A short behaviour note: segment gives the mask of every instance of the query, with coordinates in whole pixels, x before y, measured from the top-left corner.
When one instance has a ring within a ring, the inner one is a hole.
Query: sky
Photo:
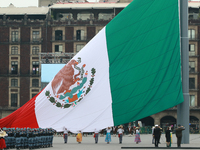
[[[0,0],[0,7],[8,7],[10,4],[11,3],[16,7],[23,7],[34,6],[38,6],[38,0]],[[87,0],[90,1],[95,1],[93,0]]]
[[[0,7],[8,7],[10,4],[11,3],[16,7],[23,7],[34,6],[38,6],[38,0],[0,0]],[[200,1],[200,0],[191,0],[194,1]],[[92,0],[87,0],[90,1],[94,1]]]

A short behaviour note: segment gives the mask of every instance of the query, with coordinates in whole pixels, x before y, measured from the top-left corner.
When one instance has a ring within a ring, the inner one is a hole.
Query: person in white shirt
[[[119,143],[120,145],[122,143],[123,131],[124,133],[123,126],[121,124],[118,128],[117,133],[118,131]]]
[[[153,125],[152,130],[152,144],[155,144],[155,139],[153,134],[154,132],[155,127]]]
[[[67,143],[68,135],[68,131],[66,127],[63,127],[64,132],[63,136],[64,140],[64,143]]]
[[[110,128],[109,126],[106,130],[107,132],[105,140],[105,143],[106,141],[108,145],[111,141],[111,137],[110,133],[112,130],[111,126]]]
[[[99,143],[98,142],[98,136],[100,131],[96,129],[94,131],[95,144]]]

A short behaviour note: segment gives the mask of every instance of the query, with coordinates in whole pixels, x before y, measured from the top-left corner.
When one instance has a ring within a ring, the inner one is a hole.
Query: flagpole
[[[188,36],[188,0],[180,0],[180,19],[181,37],[181,55],[182,73],[182,88],[183,92],[184,102],[178,105],[177,108],[177,125],[180,124],[185,127],[185,128],[184,132],[183,130],[182,143],[189,144],[189,68],[188,43],[189,45]]]

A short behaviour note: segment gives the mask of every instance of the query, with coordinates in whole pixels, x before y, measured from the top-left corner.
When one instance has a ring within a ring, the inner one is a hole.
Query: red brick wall
[[[0,74],[5,74],[9,73],[9,45],[8,44],[0,44]],[[0,42],[1,43],[1,40]]]
[[[65,36],[66,40],[73,40],[73,38],[74,28],[72,27],[66,27],[65,30]]]
[[[0,96],[1,94],[0,102],[0,106],[5,107],[3,106],[8,106],[9,95],[8,94],[9,88],[8,90],[9,84],[9,82],[8,77],[0,77],[0,88],[1,86],[0,91]]]
[[[30,45],[28,44],[21,44],[20,47],[20,74],[22,74],[22,75],[24,74],[28,75],[26,74],[30,74]]]
[[[7,74],[9,70],[8,67],[9,69],[9,46],[7,42],[9,41],[9,28],[7,27],[0,27],[0,65],[1,63],[0,68],[0,74]],[[7,43],[4,43],[5,42]]]
[[[42,37],[43,39],[41,52],[52,52],[52,41],[51,43],[52,37],[52,27],[47,27],[47,39],[46,38],[46,27],[43,27],[42,30]],[[47,44],[46,41],[46,39],[47,40]]]
[[[88,40],[92,39],[95,35],[95,27],[87,27],[87,38]]]
[[[9,28],[7,27],[0,27],[0,42],[8,42],[9,40]]]
[[[26,102],[30,100],[30,93],[29,88],[30,90],[29,86],[30,88],[30,78],[28,77],[21,77],[20,82],[20,106],[24,105]]]
[[[22,43],[23,42],[30,42],[30,27],[21,27],[21,31],[20,29],[21,33],[21,36],[20,34],[21,37],[20,38]]]
[[[70,43],[66,43],[65,46],[65,51],[66,53],[71,52],[73,53],[73,42],[68,42]]]

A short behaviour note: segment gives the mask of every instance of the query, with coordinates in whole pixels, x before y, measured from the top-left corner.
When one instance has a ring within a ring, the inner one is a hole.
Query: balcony
[[[52,36],[52,41],[65,41],[65,36]]]
[[[189,66],[189,74],[196,74],[197,76],[198,73],[195,69],[194,67]]]
[[[39,71],[39,68],[38,71],[32,71],[34,70],[30,71],[30,75],[32,76],[39,77],[41,75]]]
[[[75,36],[73,39],[76,41],[83,41],[90,40],[86,37],[88,36]]]
[[[189,92],[198,92],[199,90],[200,89],[194,88],[189,88]]]
[[[17,39],[12,39],[10,40],[10,44],[19,44],[21,42],[20,38],[15,38]]]
[[[34,38],[31,40],[31,44],[37,44],[37,45],[42,43],[43,39],[44,38]]]
[[[65,36],[52,36],[52,42],[59,42],[72,41],[72,40],[75,41],[88,41],[92,39],[93,38],[90,38],[86,36],[75,36],[70,39],[65,39]]]
[[[191,35],[193,36],[190,36],[187,38],[191,41],[198,41],[199,39],[197,35]]]
[[[198,57],[198,55],[194,52],[196,51],[189,51],[189,57]]]
[[[55,53],[40,53],[39,55],[40,63],[43,64],[65,64],[69,62],[67,61],[69,61],[74,57],[76,53],[66,53],[59,52]]]

